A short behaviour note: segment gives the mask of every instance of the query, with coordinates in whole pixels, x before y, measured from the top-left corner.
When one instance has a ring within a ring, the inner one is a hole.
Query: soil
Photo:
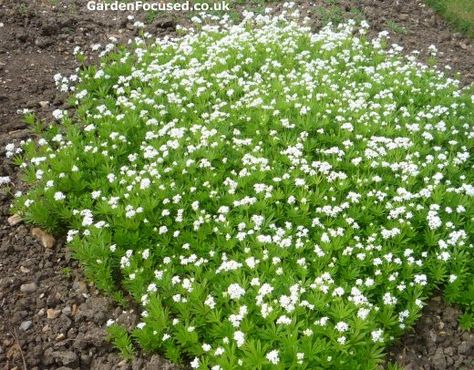
[[[137,313],[132,310],[125,311],[86,282],[78,263],[73,260],[62,239],[56,240],[53,248],[45,248],[32,234],[31,226],[20,223],[12,226],[6,221],[10,215],[11,193],[0,187],[0,369],[170,369],[175,368],[159,356],[139,353],[133,361],[125,362],[106,340],[105,329],[107,320],[114,319],[131,327],[137,322]],[[137,34],[128,12],[91,12],[86,9],[86,0],[0,0],[0,176],[11,176],[16,188],[22,188],[15,166],[4,158],[6,144],[31,137],[32,133],[25,125],[18,111],[26,108],[33,111],[41,118],[50,119],[52,110],[65,107],[65,96],[57,92],[52,76],[56,73],[70,75],[78,66],[72,51],[77,44],[85,50],[95,43],[106,44],[111,35],[124,42]],[[383,30],[391,30],[391,41],[404,46],[407,51],[418,49],[424,58],[428,45],[435,44],[440,52],[438,59],[441,66],[448,64],[452,67],[451,73],[459,72],[463,85],[474,82],[474,48],[472,42],[454,31],[428,7],[415,0],[392,1],[384,0],[321,1],[297,1],[303,13],[310,18],[316,30],[328,19],[363,18],[369,22],[373,34]],[[474,333],[460,330],[456,321],[461,312],[457,308],[447,306],[439,296],[429,302],[416,326],[388,350],[389,358],[408,370],[474,369]],[[146,26],[146,31],[158,36],[174,32],[175,26],[187,22],[188,14],[161,14]],[[136,18],[145,21],[145,14],[135,13]],[[282,4],[273,2],[272,6],[278,8]]]

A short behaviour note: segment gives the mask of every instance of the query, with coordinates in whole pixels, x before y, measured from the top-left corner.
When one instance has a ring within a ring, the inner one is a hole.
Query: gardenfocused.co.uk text
[[[87,4],[87,9],[91,11],[105,11],[109,10],[116,11],[229,11],[229,5],[226,1],[222,1],[211,4],[205,3],[191,3],[187,1],[179,3],[177,2],[151,2],[137,1],[124,3],[119,1],[105,2],[89,1]]]

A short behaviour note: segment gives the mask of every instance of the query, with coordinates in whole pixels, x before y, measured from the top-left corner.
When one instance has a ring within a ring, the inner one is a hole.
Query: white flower
[[[145,190],[143,189],[147,189],[149,188],[151,183],[150,179],[146,178],[145,178],[141,180],[140,185],[140,189]]]
[[[57,109],[52,112],[53,117],[57,120],[59,120],[66,116],[67,116],[67,112],[60,109]]]
[[[344,332],[348,330],[349,329],[349,325],[346,323],[342,321],[340,321],[335,325],[335,329],[339,332]]]
[[[272,350],[266,354],[266,358],[270,363],[275,364],[275,365],[279,363],[279,351],[275,350]]]
[[[415,284],[418,284],[423,286],[427,284],[427,276],[424,274],[417,274],[414,276],[414,280]]]
[[[146,323],[142,322],[141,322],[137,324],[137,328],[142,329],[146,326]]]
[[[372,331],[371,333],[372,339],[372,341],[376,343],[379,342],[383,342],[384,340],[383,334],[383,330],[381,329],[377,329],[379,330]]]
[[[216,305],[214,298],[212,296],[208,295],[204,303],[207,306],[212,309],[214,309]]]
[[[384,304],[389,305],[395,305],[397,302],[397,298],[389,293],[388,292],[384,294],[383,299]]]
[[[235,333],[234,331],[234,340],[236,341],[237,347],[241,347],[245,342],[245,338],[244,333],[240,331],[236,331]]]
[[[358,317],[363,320],[365,320],[368,316],[370,313],[370,309],[366,308],[360,308],[357,313],[357,317]]]
[[[211,345],[210,345],[206,343],[205,342],[202,346],[203,351],[205,352],[209,352],[211,349],[212,348]]]
[[[11,181],[10,177],[8,176],[2,176],[4,177],[0,177],[0,185],[4,185],[10,183]]]
[[[55,200],[57,201],[61,201],[65,199],[67,197],[61,192],[55,192],[54,197]]]
[[[338,343],[342,345],[346,343],[346,337],[344,336],[342,336],[338,338],[337,341]]]
[[[193,361],[190,364],[191,368],[196,369],[199,367],[200,363],[200,361],[198,357],[195,357]]]
[[[227,292],[230,298],[230,299],[237,300],[241,298],[245,293],[245,291],[239,284],[233,283],[235,284],[232,284],[228,287]]]
[[[288,317],[284,315],[282,315],[277,319],[276,323],[280,325],[290,325],[292,320]]]

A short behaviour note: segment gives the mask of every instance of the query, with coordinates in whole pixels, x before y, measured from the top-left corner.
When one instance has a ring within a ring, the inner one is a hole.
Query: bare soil
[[[31,234],[31,227],[22,223],[12,226],[6,221],[10,215],[11,194],[3,188],[0,192],[0,369],[176,369],[158,355],[151,356],[139,353],[133,361],[125,362],[106,340],[104,327],[108,319],[115,319],[133,328],[137,320],[137,313],[132,310],[124,310],[87,283],[77,262],[73,260],[62,239],[58,239],[52,249],[44,248]],[[125,12],[91,12],[86,9],[86,0],[52,0],[46,1],[0,0],[0,176],[10,176],[18,189],[22,186],[15,167],[4,158],[6,144],[31,137],[32,133],[25,125],[18,111],[26,108],[32,110],[41,118],[47,119],[55,108],[65,108],[65,96],[57,92],[52,77],[55,73],[70,75],[78,66],[72,53],[74,46],[78,45],[85,49],[96,43],[105,44],[111,35],[125,41],[137,34]],[[463,85],[474,82],[474,49],[472,41],[455,32],[429,8],[415,0],[392,1],[387,0],[296,1],[304,13],[312,20],[314,29],[318,29],[326,21],[353,18],[367,19],[373,34],[383,30],[391,30],[391,41],[402,45],[407,51],[420,50],[422,58],[426,57],[427,46],[434,44],[440,51],[439,66],[451,65],[451,75],[459,72]],[[457,308],[447,306],[438,295],[430,301],[417,324],[388,351],[388,358],[399,363],[405,370],[474,369],[474,333],[460,330],[456,321],[461,312]],[[161,14],[145,27],[147,31],[157,36],[174,32],[177,23],[187,23],[187,14]],[[145,14],[134,14],[137,19],[144,20]],[[273,7],[282,7],[280,2],[272,2]]]

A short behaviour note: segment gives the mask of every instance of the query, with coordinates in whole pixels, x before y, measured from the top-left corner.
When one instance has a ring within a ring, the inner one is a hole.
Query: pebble
[[[55,319],[61,314],[61,310],[58,310],[50,308],[50,309],[47,310],[47,318],[50,319]]]
[[[49,101],[40,101],[39,104],[40,107],[44,108],[49,106]]]
[[[44,247],[50,249],[54,246],[55,242],[55,240],[53,236],[49,234],[38,228],[33,228],[31,232],[32,236],[38,239]]]
[[[85,294],[88,292],[87,284],[83,281],[77,281],[77,280],[73,282],[73,289],[77,291],[78,293]]]
[[[25,331],[27,331],[32,325],[32,321],[23,321],[20,325],[20,330]]]
[[[62,333],[61,333],[57,335],[56,340],[59,341],[63,340],[65,337],[66,336]]]
[[[37,284],[34,282],[30,283],[22,284],[20,288],[20,291],[24,293],[30,294],[36,291],[37,289]]]
[[[447,356],[453,356],[455,352],[453,347],[448,347],[444,349],[444,354]]]
[[[73,363],[77,361],[78,357],[74,352],[70,351],[57,351],[52,353],[53,358],[63,365],[68,365]]]
[[[433,357],[434,369],[439,370],[445,370],[447,365],[446,359],[442,349],[440,346],[436,351]]]
[[[463,355],[467,355],[472,350],[473,346],[473,344],[466,341],[463,341],[459,344],[458,349],[458,353]]]
[[[26,274],[31,272],[31,270],[23,266],[20,266],[20,270],[21,272]]]
[[[7,219],[7,221],[10,226],[14,226],[22,222],[22,219],[20,215],[16,214],[15,214],[11,216]]]
[[[435,331],[434,330],[430,330],[429,332],[429,336],[430,340],[434,343],[436,343],[438,339],[438,337]]]
[[[67,306],[62,309],[62,313],[67,316],[70,316],[72,312],[71,307],[69,306]]]
[[[47,37],[39,37],[35,39],[35,45],[41,48],[43,48],[49,46],[53,43],[53,40]]]

